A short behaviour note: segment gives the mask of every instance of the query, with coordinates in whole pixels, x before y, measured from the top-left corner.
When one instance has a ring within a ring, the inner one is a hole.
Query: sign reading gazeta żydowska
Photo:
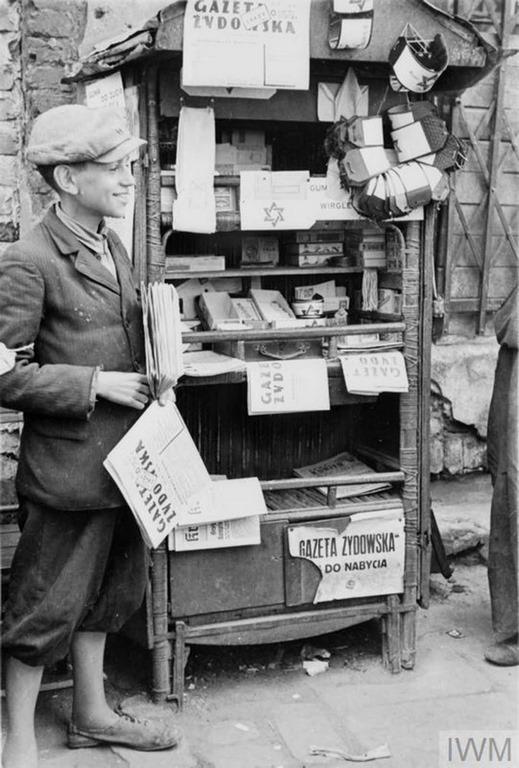
[[[266,0],[259,2],[248,0],[188,0],[184,20],[182,84],[188,86],[204,86],[297,89],[307,90],[309,86],[309,26],[310,0]]]
[[[340,526],[332,527],[333,521],[329,520],[314,524],[289,526],[288,531],[289,552],[291,556],[308,560],[320,570],[321,579],[312,602],[316,603],[367,596],[399,593],[403,591],[404,558],[405,554],[404,515],[401,506],[386,510],[356,514],[347,519],[341,519]]]

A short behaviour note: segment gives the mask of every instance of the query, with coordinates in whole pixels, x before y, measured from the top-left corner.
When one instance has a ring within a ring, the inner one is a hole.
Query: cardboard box
[[[355,261],[356,265],[364,268],[374,268],[385,269],[386,265],[386,259],[385,250],[378,253],[370,252],[366,253],[364,252],[360,252]]]
[[[240,129],[232,130],[231,138],[231,142],[234,146],[245,145],[251,145],[257,147],[261,147],[265,146],[265,132],[261,130]]]
[[[252,299],[248,298],[231,298],[231,302],[237,317],[247,323],[253,324],[255,326],[261,324],[266,325],[266,322],[262,318],[256,305]]]
[[[250,296],[258,309],[263,319],[269,322],[273,322],[281,320],[290,320],[295,319],[295,315],[284,297],[279,291],[273,290],[251,289]]]
[[[291,243],[287,243],[285,246],[285,252],[289,254],[307,255],[324,254],[331,256],[343,256],[343,241],[335,241],[333,242]]]
[[[328,253],[326,254],[286,254],[286,263],[289,265],[301,267],[308,267],[328,265],[330,259],[337,255]]]
[[[237,205],[236,188],[232,186],[215,186],[214,190],[216,209],[217,212],[233,212],[237,211]]]
[[[202,272],[221,271],[225,270],[225,257],[213,255],[177,255],[175,256],[167,256],[165,260],[166,264],[166,273],[177,272]]]
[[[331,242],[338,242],[339,240],[344,243],[344,233],[336,230],[329,231],[325,230],[312,230],[310,231],[297,231],[291,234],[289,239],[287,238],[286,242],[307,243],[322,242],[320,243]]]
[[[276,266],[279,262],[279,247],[278,238],[271,236],[244,236],[242,239],[241,264],[243,266],[253,265]]]
[[[320,295],[324,298],[334,297],[337,295],[336,291],[337,289],[335,280],[328,281],[316,284],[303,286],[294,286],[294,300],[309,300],[316,294]]]
[[[247,311],[244,305],[245,300],[233,300],[228,293],[223,291],[215,291],[202,294],[199,299],[199,310],[205,323],[210,330],[223,330],[255,328],[265,327],[265,323],[253,302],[249,300],[251,305]]]
[[[237,170],[251,170],[253,166],[264,167],[267,163],[267,148],[264,146],[257,146],[246,144],[241,144],[237,146],[232,144],[225,143],[223,144],[216,144],[215,161],[216,169],[222,173],[221,168],[225,166],[233,167]]]

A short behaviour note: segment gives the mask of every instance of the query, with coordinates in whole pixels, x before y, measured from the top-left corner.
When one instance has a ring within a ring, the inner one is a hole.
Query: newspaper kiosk
[[[302,328],[262,326],[223,330],[201,313],[206,328],[186,331],[183,341],[249,361],[325,360],[331,410],[248,415],[246,373],[242,370],[204,377],[184,376],[177,390],[177,403],[211,474],[232,477],[258,476],[269,512],[261,518],[260,544],[199,549],[186,545],[178,552],[163,545],[152,552],[151,585],[139,633],[153,653],[153,693],[157,698],[172,697],[182,702],[186,646],[275,642],[326,633],[376,618],[382,622],[384,660],[393,673],[415,664],[415,616],[418,605],[427,606],[430,544],[428,461],[429,385],[433,254],[437,225],[437,203],[394,221],[380,221],[376,228],[381,243],[376,267],[358,246],[373,223],[351,210],[347,216],[338,215],[325,196],[320,199],[325,215],[318,216],[307,226],[281,227],[283,206],[255,201],[272,225],[269,232],[241,228],[244,214],[243,169],[308,173],[318,187],[326,176],[325,134],[336,118],[328,109],[351,66],[373,114],[407,103],[406,96],[388,86],[390,51],[409,23],[429,38],[441,33],[450,58],[428,95],[431,101],[444,89],[461,89],[485,74],[493,53],[471,26],[417,0],[390,0],[380,12],[372,2],[356,28],[348,14],[331,14],[327,0],[311,0],[308,87],[274,88],[270,93],[239,95],[224,83],[206,90],[181,86],[182,53],[185,41],[184,17],[194,5],[173,4],[143,28],[89,56],[72,80],[101,83],[106,74],[122,71],[125,90],[138,89],[140,132],[148,141],[148,163],[137,179],[133,250],[138,280],[211,283],[211,294],[201,288],[198,298],[222,292],[247,298],[254,291],[276,291],[293,304],[297,289],[332,282],[349,302],[333,323]],[[217,205],[215,233],[179,231],[171,215],[179,119],[183,106],[214,110],[220,170],[214,178]],[[342,349],[370,349],[367,335],[404,354],[408,391],[364,394],[347,390],[338,352]],[[301,262],[302,244],[342,243],[337,258]],[[374,307],[361,303],[367,269],[375,270],[380,299],[392,299],[389,305]],[[213,11],[230,27],[239,23],[215,4],[196,3],[199,25],[210,25]],[[345,452],[362,460],[367,469],[350,473],[333,462]],[[279,57],[288,65],[279,45],[269,55],[279,78]],[[241,17],[241,24],[269,25],[271,20]],[[367,484],[368,493],[356,493],[360,484]],[[252,246],[254,259],[242,256]]]

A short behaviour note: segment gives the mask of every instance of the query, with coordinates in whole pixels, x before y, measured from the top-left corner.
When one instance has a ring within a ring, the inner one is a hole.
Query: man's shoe
[[[484,656],[487,661],[495,665],[502,666],[514,666],[519,665],[519,644],[515,643],[502,642],[491,645],[485,652]]]
[[[67,738],[67,746],[72,749],[101,746],[110,744],[114,744],[141,751],[155,751],[169,749],[175,747],[178,742],[178,737],[172,726],[161,721],[140,720],[125,713],[118,716],[118,720],[113,725],[96,728],[79,728],[71,722],[69,724]]]

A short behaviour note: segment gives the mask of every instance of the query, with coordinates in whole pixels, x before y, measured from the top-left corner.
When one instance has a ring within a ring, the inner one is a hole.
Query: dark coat
[[[51,209],[29,234],[8,248],[0,259],[0,340],[11,349],[34,343],[34,352],[20,353],[14,369],[0,376],[0,402],[3,406],[24,411],[24,420],[17,477],[18,494],[57,509],[95,509],[119,506],[124,502],[114,483],[102,465],[104,458],[140,415],[140,411],[99,399],[91,411],[91,384],[96,367],[109,371],[143,371],[143,346],[141,313],[132,278],[131,265],[121,241],[112,231],[108,232],[109,243],[118,274],[119,284],[89,250],[84,247]]]

